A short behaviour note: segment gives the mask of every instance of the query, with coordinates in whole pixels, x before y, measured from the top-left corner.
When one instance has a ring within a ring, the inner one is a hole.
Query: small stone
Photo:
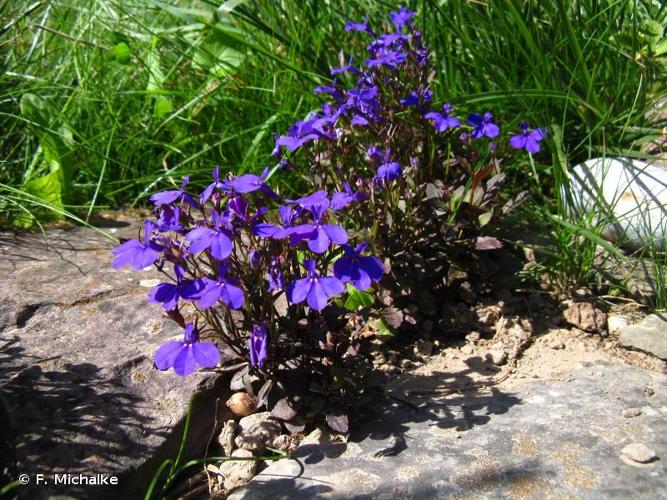
[[[293,434],[289,435],[285,434],[281,434],[274,439],[272,443],[272,447],[281,451],[289,453],[296,449],[303,438],[303,435],[299,434]]]
[[[667,318],[661,314],[653,314],[644,318],[640,323],[626,326],[621,330],[619,340],[620,345],[647,352],[667,361]]]
[[[431,355],[433,348],[433,342],[426,340],[417,340],[414,347],[413,352],[417,355],[424,357],[427,357]]]
[[[255,456],[250,451],[243,449],[237,449],[232,454],[233,457],[244,458],[248,460],[231,460],[222,462],[217,466],[225,478],[224,484],[225,490],[230,491],[246,484],[256,475],[257,469],[257,461],[251,459]]]
[[[641,410],[638,408],[625,408],[622,412],[622,416],[626,418],[632,418],[641,415]]]
[[[235,447],[235,443],[234,441],[239,429],[239,427],[234,420],[228,420],[225,425],[219,438],[219,444],[224,448],[225,455],[230,456]]]
[[[279,420],[272,416],[270,412],[260,412],[249,416],[247,416],[239,420],[239,426],[244,433],[261,433],[265,438],[265,442],[270,442],[282,432],[282,426]]]
[[[606,314],[589,302],[572,302],[569,306],[563,313],[564,319],[570,324],[582,330],[590,332],[598,332],[605,329],[607,325],[607,318]]]
[[[627,319],[621,316],[609,315],[607,322],[607,328],[609,333],[616,334],[621,332],[629,324]]]
[[[502,365],[506,362],[507,358],[507,354],[503,351],[494,350],[486,353],[485,358],[494,365],[498,366]]]
[[[483,327],[492,327],[500,319],[502,310],[500,306],[490,306],[479,309],[476,311],[478,323]]]
[[[562,341],[555,339],[551,342],[550,347],[555,350],[560,350],[565,348],[565,344]]]
[[[623,455],[627,458],[635,462],[640,463],[648,463],[652,461],[657,458],[655,452],[642,443],[633,443],[624,447],[622,450]]]
[[[474,351],[473,347],[469,345],[465,345],[461,348],[461,352],[464,354],[469,355],[473,353]]]
[[[265,436],[260,432],[244,432],[235,437],[235,443],[238,448],[250,451],[255,455],[261,455],[265,448]]]

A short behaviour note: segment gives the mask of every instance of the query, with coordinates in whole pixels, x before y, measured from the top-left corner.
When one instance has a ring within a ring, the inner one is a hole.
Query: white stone
[[[567,206],[575,216],[584,217],[592,213],[601,221],[607,213],[612,219],[604,229],[603,236],[612,241],[623,240],[634,247],[653,246],[660,248],[664,243],[667,224],[667,169],[635,159],[623,158],[595,158],[578,165],[570,172],[570,187],[571,201],[565,196]]]
[[[629,323],[627,319],[621,316],[609,315],[607,321],[607,327],[609,333],[618,333],[626,327],[627,327]]]

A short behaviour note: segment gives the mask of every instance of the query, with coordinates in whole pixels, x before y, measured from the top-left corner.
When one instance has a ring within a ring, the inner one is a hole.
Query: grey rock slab
[[[622,365],[596,364],[573,371],[565,381],[535,380],[513,387],[510,392],[497,387],[485,391],[441,396],[410,397],[410,403],[423,406],[418,409],[393,401],[378,406],[368,420],[357,427],[347,444],[308,444],[300,446],[293,454],[294,459],[273,463],[245,487],[233,493],[229,500],[253,499],[324,498],[380,499],[405,498],[625,498],[667,498],[667,460],[661,458],[648,464],[628,463],[621,452],[626,445],[640,441],[661,457],[667,457],[667,375]],[[628,407],[642,408],[642,415],[629,420],[622,416],[622,410]],[[435,375],[445,381],[449,375],[441,373]]]
[[[0,233],[0,448],[0,476],[12,481],[21,473],[44,474],[49,486],[22,487],[16,491],[20,498],[100,498],[141,497],[163,459],[175,457],[178,451],[189,401],[194,391],[199,391],[195,397],[186,456],[200,456],[206,446],[216,421],[216,397],[222,402],[230,395],[223,389],[228,377],[210,372],[182,378],[170,372],[160,372],[153,367],[152,358],[156,349],[166,341],[182,337],[182,329],[163,315],[160,305],[146,303],[147,289],[138,286],[139,280],[159,278],[156,272],[115,271],[110,266],[113,243],[86,229],[57,229],[47,231],[46,240],[42,234]],[[62,473],[91,475],[96,473],[117,475],[120,485],[96,490],[91,487],[55,486],[53,476]],[[224,411],[217,420],[223,423],[230,416],[224,404],[218,404]]]
[[[631,348],[648,352],[662,359],[667,360],[667,315],[660,313],[656,313],[646,317],[639,323],[626,326],[621,329],[619,340],[620,345]]]

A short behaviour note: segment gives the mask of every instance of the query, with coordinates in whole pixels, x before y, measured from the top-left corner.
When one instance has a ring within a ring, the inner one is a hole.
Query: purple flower
[[[227,258],[231,253],[233,248],[233,244],[231,239],[232,235],[229,231],[221,226],[221,217],[214,209],[211,213],[214,223],[214,228],[203,227],[199,227],[191,231],[185,236],[185,240],[190,243],[189,250],[192,254],[208,249],[213,257],[220,260]]]
[[[251,366],[262,368],[267,357],[268,338],[265,323],[253,325],[253,330],[249,338],[249,346],[250,362]]]
[[[313,126],[314,119],[309,120],[298,121],[289,128],[287,135],[281,136],[276,140],[276,149],[278,149],[282,146],[286,147],[288,151],[292,152],[298,149],[308,142],[319,138],[319,135],[313,131]]]
[[[520,127],[521,132],[519,134],[515,135],[510,138],[510,145],[516,149],[524,149],[530,153],[538,153],[540,150],[540,146],[539,142],[545,138],[546,138],[547,134],[546,130],[539,128],[530,131],[526,122],[521,122]]]
[[[404,7],[402,7],[397,11],[391,11],[390,16],[392,22],[395,26],[398,31],[400,31],[409,24],[411,20],[416,14],[415,12],[411,11]]]
[[[236,286],[233,281],[225,277],[229,266],[223,262],[220,266],[217,280],[212,279],[205,277],[197,280],[197,286],[200,290],[197,295],[199,299],[198,305],[203,309],[209,308],[215,305],[220,300],[233,309],[238,309],[242,307],[244,302],[244,294],[243,290]]]
[[[476,113],[469,115],[468,120],[468,124],[474,127],[472,131],[472,136],[475,140],[484,136],[493,139],[499,135],[499,127],[493,121],[493,114],[490,112],[486,112],[483,117]]]
[[[365,62],[368,67],[371,68],[378,66],[387,66],[393,69],[397,69],[398,65],[404,63],[407,57],[407,54],[400,51],[390,50],[385,52],[385,54],[377,57],[366,60]]]
[[[349,21],[345,24],[344,29],[345,32],[355,31],[359,32],[363,32],[372,33],[368,25],[368,16],[365,16],[364,21],[360,22]]]
[[[181,208],[176,205],[161,205],[157,210],[158,217],[157,218],[157,229],[162,232],[175,231],[181,231],[183,227],[180,222]]]
[[[311,210],[315,206],[320,205],[324,203],[328,203],[328,195],[327,191],[322,190],[310,194],[304,197],[294,200],[284,200],[288,202],[294,203],[299,207],[306,210]]]
[[[313,93],[318,94],[325,93],[330,95],[338,101],[342,101],[344,99],[344,95],[342,91],[335,86],[336,82],[335,78],[333,84],[330,86],[325,85],[319,86],[314,88]]]
[[[281,239],[286,237],[290,234],[286,230],[292,227],[294,222],[300,214],[302,210],[301,207],[297,210],[289,206],[280,206],[278,210],[281,222],[281,226],[277,226],[269,223],[258,223],[253,225],[253,233],[257,236],[266,238]]]
[[[308,240],[308,247],[315,253],[324,253],[328,248],[332,242],[336,244],[345,244],[348,240],[348,235],[344,228],[337,225],[323,223],[324,216],[329,206],[329,202],[326,198],[321,204],[312,206],[310,210],[313,215],[313,223],[298,225],[288,230],[291,245],[295,245],[304,240]]]
[[[184,191],[189,181],[189,176],[186,176],[182,182],[181,188],[178,190],[172,190],[155,193],[149,199],[154,202],[155,206],[170,204],[178,200],[183,201],[194,207],[199,207],[198,203],[188,194]]]
[[[253,174],[244,174],[231,180],[226,182],[226,187],[238,193],[244,194],[260,190],[269,197],[277,197],[273,191],[264,183],[270,172],[269,167],[266,167],[260,176]]]
[[[365,197],[362,193],[358,192],[353,192],[349,184],[346,181],[343,185],[344,190],[337,192],[333,193],[330,206],[332,210],[336,211],[341,209],[355,202],[361,201],[365,199]]]
[[[425,118],[433,120],[436,131],[442,133],[449,129],[453,129],[461,126],[460,120],[452,116],[451,117],[452,107],[450,103],[444,103],[442,112],[430,112],[424,115]]]
[[[127,241],[111,251],[116,257],[112,264],[113,269],[119,269],[124,266],[129,264],[136,270],[141,270],[153,264],[163,249],[161,245],[151,241],[151,234],[156,225],[149,221],[144,221],[144,242],[134,239]]]
[[[382,162],[377,171],[374,180],[377,182],[389,182],[397,179],[402,176],[402,169],[400,163],[390,161],[390,150],[389,148],[382,154],[376,147],[373,151],[372,148],[366,153],[373,158]]]
[[[400,104],[407,106],[416,107],[421,105],[420,99],[423,99],[424,104],[429,102],[432,96],[432,92],[430,90],[426,90],[422,97],[418,92],[414,91],[410,92],[410,94],[404,98],[400,100]]]
[[[262,257],[260,252],[255,248],[253,248],[249,253],[248,258],[248,262],[251,269],[254,270],[258,269],[261,263]]]
[[[198,297],[199,292],[201,291],[199,283],[191,280],[184,280],[184,269],[178,264],[174,264],[174,270],[176,277],[176,283],[160,283],[148,293],[148,301],[152,303],[161,303],[165,311],[175,310],[178,305],[179,299],[192,300]]]
[[[306,259],[303,264],[307,271],[307,276],[290,284],[287,291],[287,299],[293,304],[297,304],[307,300],[308,306],[315,310],[320,311],[326,307],[329,298],[340,294],[344,292],[345,288],[342,282],[337,277],[323,277],[318,274],[316,270],[316,264],[314,260]]]
[[[210,368],[215,367],[220,360],[221,354],[216,345],[210,342],[199,342],[196,330],[192,322],[185,325],[184,340],[180,342],[169,342],[163,345],[156,351],[154,359],[155,365],[158,369],[163,371],[173,367],[176,374],[183,377],[187,376],[194,372],[198,365],[205,368]]]
[[[207,186],[200,196],[200,200],[203,205],[210,198],[213,193],[214,189],[225,190],[225,183],[219,180],[219,166],[216,166],[213,172],[213,176],[214,182]]]
[[[268,272],[266,273],[265,278],[268,283],[268,292],[277,292],[282,291],[285,287],[285,283],[284,276],[282,270],[280,266],[280,261],[277,257],[273,257],[269,266]]]
[[[363,242],[354,249],[349,245],[342,245],[346,255],[341,257],[334,263],[333,270],[334,274],[342,283],[351,282],[359,290],[367,290],[372,284],[372,282],[379,281],[385,272],[382,264],[378,258],[374,256],[361,256],[367,247],[367,243]]]

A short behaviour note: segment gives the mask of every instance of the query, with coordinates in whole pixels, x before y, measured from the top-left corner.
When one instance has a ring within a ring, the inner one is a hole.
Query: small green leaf
[[[62,172],[58,170],[38,178],[31,180],[24,185],[24,189],[27,193],[31,194],[58,209],[63,210],[62,193]],[[62,219],[65,217],[60,213],[53,211],[52,216],[57,219]]]
[[[154,109],[154,113],[155,117],[160,118],[172,112],[173,110],[173,106],[170,99],[165,96],[160,95],[156,97]]]
[[[373,323],[373,327],[375,330],[377,335],[391,337],[395,336],[395,332],[387,325],[383,318],[377,318]]]
[[[125,65],[129,63],[131,59],[131,52],[129,46],[124,42],[120,42],[107,52],[107,57],[108,59],[119,63]]]
[[[370,307],[374,302],[374,295],[372,295],[373,290],[371,288],[369,292],[359,290],[349,283],[345,286],[347,287],[348,297],[344,305],[345,308],[351,311],[355,311],[361,308]]]

